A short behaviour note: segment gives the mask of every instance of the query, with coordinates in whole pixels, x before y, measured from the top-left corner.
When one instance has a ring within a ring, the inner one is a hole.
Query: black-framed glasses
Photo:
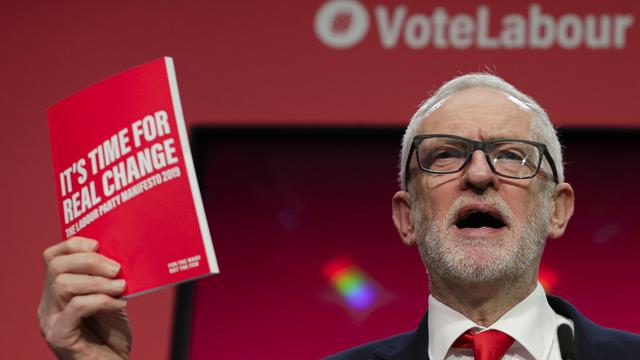
[[[467,165],[476,150],[482,150],[490,167],[495,174],[508,178],[517,179],[527,179],[535,177],[540,169],[543,157],[547,159],[552,171],[555,183],[559,183],[556,166],[545,144],[528,140],[514,139],[499,139],[487,141],[477,141],[454,135],[440,134],[430,134],[428,135],[418,135],[414,137],[405,166],[405,187],[408,187],[410,172],[410,162],[414,151],[416,156],[420,169],[426,172],[436,174],[447,174],[459,172]]]

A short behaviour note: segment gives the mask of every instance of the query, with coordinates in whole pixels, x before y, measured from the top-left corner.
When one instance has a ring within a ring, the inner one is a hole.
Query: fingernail
[[[126,281],[123,279],[112,280],[112,286],[118,290],[123,290],[126,284]]]
[[[93,251],[97,250],[98,246],[99,245],[97,241],[93,240],[91,240],[86,242],[86,247],[88,251]]]
[[[124,308],[126,306],[127,302],[126,300],[120,299],[115,300],[117,301],[117,305],[121,307],[122,308]]]
[[[119,273],[121,266],[119,263],[112,261],[111,260],[108,264],[108,266],[112,273],[116,274]]]

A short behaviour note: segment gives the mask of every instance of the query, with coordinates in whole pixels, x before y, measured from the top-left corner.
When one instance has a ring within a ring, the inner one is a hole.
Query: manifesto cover
[[[165,57],[129,70],[94,85],[52,106],[48,111],[49,126],[63,239],[80,236],[96,239],[100,242],[99,252],[121,263],[122,269],[119,276],[127,280],[127,288],[123,296],[128,297],[173,284],[219,272],[192,160],[172,59]]]

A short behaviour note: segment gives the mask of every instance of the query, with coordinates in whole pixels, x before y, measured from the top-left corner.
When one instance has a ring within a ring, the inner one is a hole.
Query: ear
[[[412,245],[416,243],[416,239],[415,230],[411,214],[412,206],[411,196],[407,191],[399,191],[394,194],[392,201],[392,217],[397,230],[404,243],[408,245]]]
[[[549,231],[549,237],[554,238],[558,238],[563,235],[574,210],[574,203],[575,197],[573,189],[567,182],[556,185],[552,199],[553,204],[548,231]]]

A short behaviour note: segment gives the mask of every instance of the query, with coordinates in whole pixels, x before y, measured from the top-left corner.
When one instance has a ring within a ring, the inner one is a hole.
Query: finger
[[[67,255],[56,256],[51,261],[47,267],[47,279],[51,280],[55,279],[58,275],[65,273],[100,276],[108,278],[115,278],[120,270],[120,264],[100,254],[91,252],[84,252],[82,253],[74,253]]]
[[[126,301],[121,299],[114,299],[114,298],[104,294],[92,294],[90,295],[76,296],[71,299],[60,315],[57,324],[59,332],[73,331],[79,327],[82,319],[93,315],[100,312],[109,311],[118,311],[123,309],[126,305]]]
[[[51,288],[53,295],[63,303],[65,303],[74,296],[93,294],[106,294],[112,296],[119,296],[125,289],[126,282],[122,279],[114,280],[99,276],[83,275],[64,273],[60,274],[52,281]]]
[[[58,256],[79,252],[87,252],[96,251],[98,247],[98,242],[92,239],[81,237],[73,237],[67,240],[56,244],[48,248],[43,252],[43,256],[45,265],[48,265],[52,259]]]

